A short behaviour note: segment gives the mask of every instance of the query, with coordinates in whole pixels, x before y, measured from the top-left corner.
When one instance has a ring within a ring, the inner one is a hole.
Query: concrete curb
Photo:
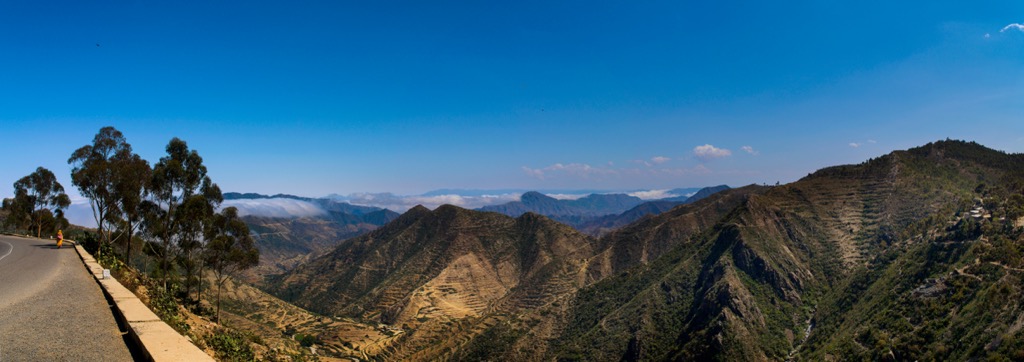
[[[208,355],[164,322],[146,306],[129,290],[113,278],[104,279],[102,274],[103,269],[94,258],[79,245],[74,243],[75,248],[86,267],[94,277],[108,298],[113,301],[116,307],[115,312],[128,328],[129,334],[143,353],[148,361],[168,362],[173,361],[215,361]]]

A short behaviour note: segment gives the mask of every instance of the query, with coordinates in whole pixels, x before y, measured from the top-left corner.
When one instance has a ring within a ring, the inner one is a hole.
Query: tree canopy
[[[17,228],[23,228],[34,229],[36,236],[41,238],[43,230],[50,231],[67,226],[67,222],[63,215],[63,210],[70,205],[70,199],[65,193],[63,186],[57,181],[55,175],[49,170],[43,167],[38,167],[35,172],[24,177],[14,183],[15,197],[4,201],[3,208],[9,212],[8,224]]]
[[[130,260],[133,235],[135,230],[142,221],[145,210],[143,206],[144,198],[148,193],[149,186],[152,175],[152,170],[149,163],[136,154],[132,152],[130,146],[118,152],[111,161],[115,169],[114,178],[114,204],[120,215],[120,220],[127,235],[124,252],[125,260]]]
[[[223,199],[221,190],[207,175],[207,170],[200,155],[194,150],[190,150],[186,142],[178,138],[173,138],[165,148],[167,155],[163,157],[154,165],[150,185],[150,198],[145,208],[148,212],[147,228],[152,234],[160,239],[161,245],[158,251],[161,261],[159,266],[163,271],[165,276],[173,269],[171,255],[175,254],[177,263],[183,267],[186,277],[186,294],[188,292],[198,271],[196,260],[196,250],[202,247],[201,239],[207,222]]]
[[[205,262],[215,274],[218,289],[217,300],[217,316],[219,321],[220,301],[220,290],[225,279],[234,272],[250,268],[257,265],[259,261],[259,252],[255,246],[247,225],[239,217],[236,207],[228,207],[213,216],[212,226],[207,231],[208,243],[204,255]]]
[[[104,232],[104,226],[108,223],[110,214],[115,211],[117,205],[115,201],[117,192],[114,184],[116,169],[113,163],[113,158],[118,154],[124,152],[131,152],[131,147],[122,133],[113,127],[109,126],[100,129],[94,138],[92,144],[83,146],[74,151],[68,161],[72,168],[71,174],[72,182],[79,190],[82,195],[89,199],[100,237],[102,242],[109,241],[109,235]]]

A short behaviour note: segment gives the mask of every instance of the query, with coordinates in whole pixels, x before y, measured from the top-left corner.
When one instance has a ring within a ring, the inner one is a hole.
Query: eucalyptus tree
[[[27,191],[23,190],[16,193],[15,197],[11,198],[7,198],[3,200],[2,208],[6,215],[4,222],[4,227],[16,230],[26,230],[30,228],[31,223],[32,203],[27,194]]]
[[[185,264],[187,281],[192,278],[195,268],[188,265],[194,251],[199,246],[202,235],[202,218],[209,215],[222,201],[221,191],[209,178],[201,156],[194,150],[189,150],[187,143],[179,138],[173,138],[166,147],[167,155],[163,157],[154,165],[150,182],[149,199],[144,207],[147,217],[146,226],[149,233],[160,239],[160,248],[155,251],[159,260],[159,267],[166,285],[167,277],[173,272],[175,255],[179,264]]]
[[[72,167],[72,182],[79,190],[82,195],[90,200],[90,204],[100,237],[100,243],[109,242],[109,234],[104,232],[105,226],[111,218],[111,214],[116,212],[115,168],[113,164],[113,159],[119,152],[130,152],[131,148],[122,133],[113,127],[108,126],[100,129],[94,138],[92,144],[83,146],[73,152],[68,162]]]
[[[207,177],[200,188],[200,192],[185,199],[176,211],[176,216],[179,234],[178,239],[178,249],[180,253],[177,258],[178,264],[185,272],[186,280],[185,286],[187,295],[194,285],[198,293],[197,300],[202,298],[202,273],[204,264],[201,256],[205,246],[204,239],[205,231],[211,226],[217,207],[223,200],[222,192],[217,185],[210,182]]]
[[[49,170],[43,167],[38,167],[35,172],[20,179],[14,183],[15,197],[10,203],[11,218],[28,220],[30,228],[35,228],[36,237],[41,237],[44,222],[56,220],[58,224],[63,217],[62,210],[70,206],[70,199],[65,193],[63,186],[58,182],[54,174]]]
[[[131,261],[131,251],[134,233],[137,227],[142,223],[145,209],[143,205],[144,199],[148,192],[149,185],[152,178],[152,170],[149,163],[133,152],[129,146],[116,153],[112,160],[112,164],[114,171],[114,196],[113,200],[127,234],[124,251],[124,259],[126,263]]]
[[[228,207],[213,216],[212,226],[207,229],[208,243],[204,252],[205,263],[213,271],[217,288],[217,319],[219,323],[220,302],[221,290],[224,282],[229,276],[238,271],[250,268],[257,265],[259,261],[259,251],[255,246],[248,227],[239,217],[235,207]]]

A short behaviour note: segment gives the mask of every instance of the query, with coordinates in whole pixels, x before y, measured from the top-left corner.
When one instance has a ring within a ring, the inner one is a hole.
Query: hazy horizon
[[[560,200],[574,200],[593,194],[624,194],[636,197],[646,201],[683,196],[692,196],[700,187],[688,188],[649,190],[494,190],[499,193],[487,193],[483,190],[471,190],[461,193],[457,190],[434,190],[418,195],[398,195],[391,193],[356,193],[345,196],[333,195],[310,197],[303,195],[290,195],[317,199],[324,198],[359,206],[376,207],[402,213],[418,205],[434,209],[444,204],[448,204],[470,209],[476,209],[484,206],[497,205],[519,200],[524,192],[535,191]],[[219,208],[236,207],[242,216],[250,215],[285,218],[321,216],[328,213],[322,207],[310,202],[288,198],[278,197],[274,194],[265,198],[225,200]],[[71,224],[89,227],[96,227],[89,200],[82,198],[76,198],[65,214]]]
[[[862,3],[708,4],[665,2],[614,4],[532,2],[509,4],[362,4],[316,3],[297,6],[270,4],[46,4],[23,2],[0,4],[0,38],[6,43],[0,94],[0,120],[5,136],[0,151],[7,156],[0,171],[0,197],[12,196],[12,183],[41,165],[53,171],[72,197],[79,198],[65,163],[73,150],[89,143],[101,126],[116,126],[144,159],[156,163],[172,136],[183,139],[203,157],[212,178],[223,190],[316,196],[361,193],[415,195],[442,188],[487,189],[667,189],[692,185],[787,183],[825,166],[854,163],[945,138],[968,140],[1009,152],[1024,152],[1024,24],[1024,3],[1003,0],[983,6],[954,2],[866,4]]]

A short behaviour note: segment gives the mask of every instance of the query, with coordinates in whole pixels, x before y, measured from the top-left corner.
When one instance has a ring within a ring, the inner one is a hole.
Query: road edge
[[[148,361],[164,362],[179,361],[215,361],[208,355],[164,322],[138,299],[133,293],[113,278],[103,279],[103,269],[95,259],[77,243],[72,243],[86,268],[92,275],[101,288],[107,298],[112,301],[116,308],[112,308],[116,315],[127,328],[129,335],[143,353]]]

